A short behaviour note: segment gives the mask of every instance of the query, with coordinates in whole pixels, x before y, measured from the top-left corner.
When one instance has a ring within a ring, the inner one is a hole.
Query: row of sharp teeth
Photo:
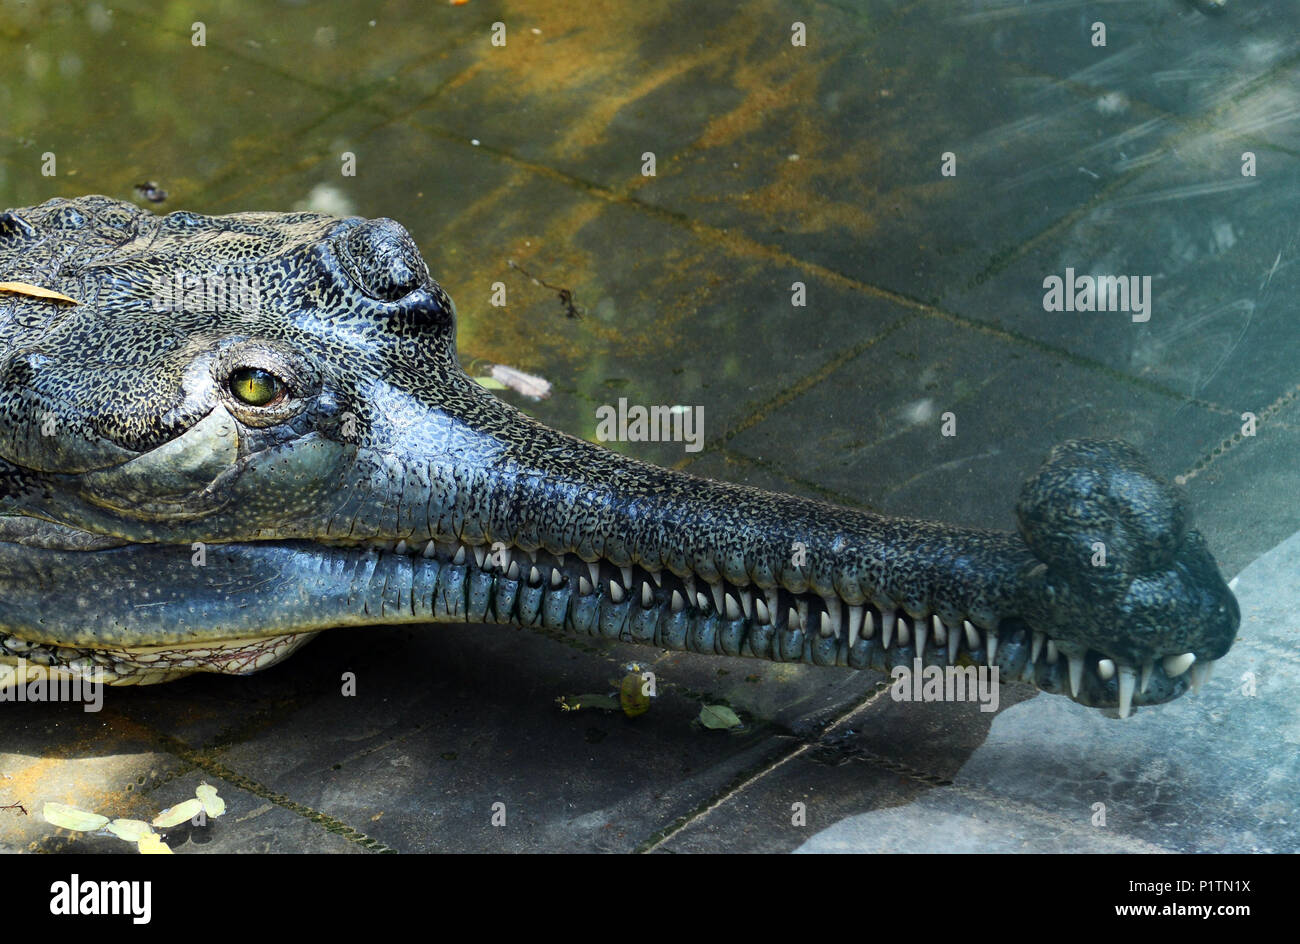
[[[989,665],[994,664],[999,640],[995,629],[981,630],[963,618],[960,631],[946,625],[937,614],[919,618],[895,611],[882,611],[865,604],[849,604],[838,597],[815,597],[823,606],[818,616],[810,612],[814,596],[786,593],[795,602],[786,605],[786,622],[791,630],[818,631],[822,637],[838,637],[845,630],[850,648],[861,639],[872,639],[879,630],[883,648],[889,649],[896,638],[900,647],[914,643],[917,654],[924,652],[931,637],[936,646],[946,646],[949,664],[956,664],[963,634],[970,652],[984,647]],[[463,566],[472,557],[479,570],[496,570],[510,580],[519,582],[528,566],[527,582],[534,587],[542,583],[546,568],[552,589],[566,583],[567,554],[554,555],[558,564],[539,563],[538,552],[431,540],[422,546],[401,541],[360,542],[360,546],[390,553],[448,558],[455,566]],[[690,605],[735,620],[743,617],[761,625],[774,623],[782,605],[780,588],[733,587],[722,582],[698,581],[692,573],[678,579],[683,586],[670,590],[669,605],[675,614]],[[1118,676],[1119,715],[1128,716],[1135,691],[1146,694],[1154,669],[1154,660],[1146,660],[1141,669],[1103,657],[1096,664],[1097,675],[1105,682]],[[1065,656],[1072,695],[1078,698],[1085,668],[1085,648],[1057,642],[1035,630],[1027,673],[1043,657],[1050,666]],[[1194,692],[1209,678],[1213,662],[1197,663],[1194,652],[1162,657],[1162,667],[1170,679],[1189,671]],[[630,566],[618,566],[608,578],[608,596],[617,605],[634,593],[634,569]],[[601,582],[600,561],[584,561],[586,573],[579,572],[578,587],[580,595],[590,595]],[[640,597],[643,608],[653,607],[656,598],[648,580],[640,583]],[[645,570],[660,590],[664,582],[662,571]],[[698,587],[703,583],[708,593]]]

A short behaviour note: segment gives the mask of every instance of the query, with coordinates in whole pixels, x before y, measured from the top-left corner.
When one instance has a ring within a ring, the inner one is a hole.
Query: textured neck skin
[[[544,427],[472,383],[455,360],[455,312],[404,229],[389,220],[342,220],[311,214],[159,217],[107,198],[89,197],[0,214],[0,279],[59,291],[80,301],[72,306],[16,291],[0,297],[0,513],[0,615],[0,656],[35,652],[57,664],[89,660],[137,681],[159,681],[191,670],[234,671],[249,664],[211,654],[335,626],[451,619],[547,626],[682,649],[861,667],[974,659],[1089,704],[1120,707],[1168,700],[1232,644],[1237,606],[1177,495],[1122,442],[1074,442],[1059,447],[1021,490],[1018,535],[874,515],[658,469]],[[157,312],[158,285],[180,274],[198,284],[239,281],[257,290],[217,311],[186,301]],[[231,378],[252,367],[283,381],[284,397],[259,408],[237,398]],[[50,586],[96,586],[91,596],[51,595]],[[201,567],[189,560],[196,541],[210,554]]]

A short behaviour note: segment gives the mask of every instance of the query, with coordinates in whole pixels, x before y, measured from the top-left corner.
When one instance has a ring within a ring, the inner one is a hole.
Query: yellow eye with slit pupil
[[[257,407],[265,406],[281,398],[285,392],[285,383],[273,374],[263,369],[247,367],[236,371],[230,376],[229,385],[232,394],[243,403]]]

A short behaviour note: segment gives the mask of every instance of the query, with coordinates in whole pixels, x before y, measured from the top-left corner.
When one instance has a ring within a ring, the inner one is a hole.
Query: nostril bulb
[[[428,271],[416,245],[404,228],[392,220],[382,218],[363,222],[349,230],[343,243],[344,263],[354,281],[371,297],[387,301],[400,300],[423,285],[428,279]]]

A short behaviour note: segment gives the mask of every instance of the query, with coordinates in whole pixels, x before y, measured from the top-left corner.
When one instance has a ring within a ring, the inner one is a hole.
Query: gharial
[[[671,649],[886,670],[895,665],[995,663],[1001,675],[1125,715],[1135,706],[1168,701],[1202,679],[1235,640],[1239,609],[1178,494],[1121,441],[1073,441],[1057,447],[1024,485],[1017,505],[1018,533],[969,529],[866,513],[657,468],[545,427],[481,387],[458,366],[453,302],[432,278],[411,236],[393,220],[268,213],[158,215],[106,197],[88,196],[0,214],[0,470],[0,662],[130,684],[162,682],[196,671],[244,673],[274,664],[324,628],[456,620],[563,629]],[[191,301],[215,283],[252,286],[215,306]]]

